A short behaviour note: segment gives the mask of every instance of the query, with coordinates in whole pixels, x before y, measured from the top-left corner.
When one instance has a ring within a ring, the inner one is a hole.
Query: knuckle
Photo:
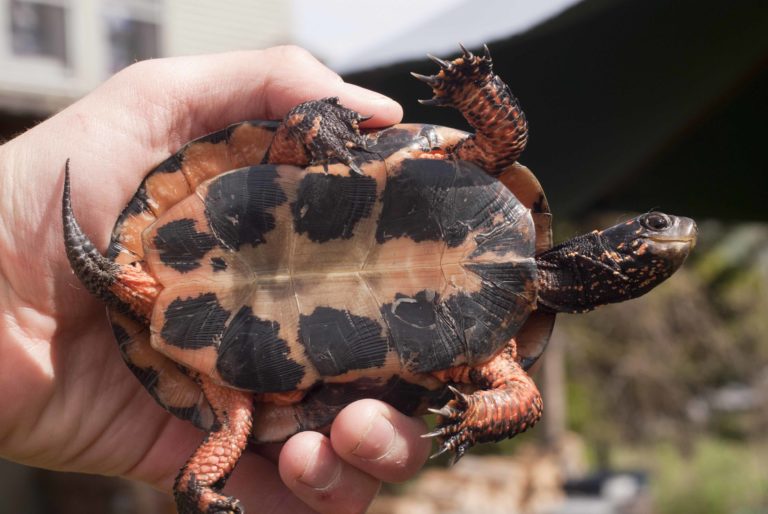
[[[267,52],[274,53],[282,59],[292,62],[319,62],[309,51],[304,48],[297,45],[282,45],[268,49]]]
[[[124,68],[117,73],[114,77],[123,78],[130,80],[154,75],[160,72],[164,69],[164,63],[166,63],[168,59],[147,59],[145,60],[137,61]]]
[[[304,48],[296,45],[284,45],[270,48],[264,51],[272,58],[283,68],[293,70],[310,70],[314,73],[323,72],[337,81],[342,82],[341,77],[321,63],[314,55]]]

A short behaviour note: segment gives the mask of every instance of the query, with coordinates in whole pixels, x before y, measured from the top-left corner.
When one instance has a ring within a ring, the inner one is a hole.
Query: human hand
[[[64,252],[60,213],[64,161],[71,156],[78,177],[72,186],[82,227],[102,251],[106,247],[114,221],[137,188],[145,173],[189,140],[244,119],[279,119],[294,105],[312,98],[339,96],[344,105],[374,117],[366,126],[396,124],[403,113],[396,102],[346,83],[301,49],[289,47],[262,51],[148,61],[131,66],[64,111],[0,147],[0,391],[0,456],[26,464],[54,469],[124,476],[170,492],[175,474],[202,439],[202,433],[158,407],[121,361],[101,304],[89,296],[71,272]],[[224,491],[265,512],[358,512],[364,510],[376,494],[381,481],[400,481],[411,477],[425,461],[430,443],[418,437],[424,430],[423,421],[406,417],[383,403],[365,399],[346,408],[335,420],[330,438],[314,432],[299,433],[283,445],[267,445],[245,455]]]

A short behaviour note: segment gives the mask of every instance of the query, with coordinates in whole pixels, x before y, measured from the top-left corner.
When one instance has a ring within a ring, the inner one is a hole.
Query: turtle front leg
[[[475,55],[462,47],[463,55],[450,62],[430,56],[432,60],[440,66],[440,71],[435,75],[427,76],[411,73],[414,77],[430,85],[434,93],[433,99],[420,100],[421,104],[455,107],[477,132],[460,143],[454,151],[458,158],[476,163],[491,174],[496,175],[515,162],[526,146],[528,135],[527,120],[518,101],[512,94],[509,88],[492,70],[492,60],[487,45],[483,56]]]
[[[220,492],[239,459],[246,446],[251,429],[253,414],[252,394],[219,386],[206,377],[201,377],[200,381],[205,396],[212,407],[216,416],[214,430],[209,433],[181,470],[174,484],[174,496],[179,514],[243,514],[243,510],[236,498],[224,496]]]
[[[279,126],[265,158],[265,163],[288,164],[299,166],[322,164],[326,170],[331,159],[337,159],[347,165],[358,174],[362,174],[350,151],[351,148],[366,149],[366,139],[359,131],[359,123],[369,118],[341,105],[337,96],[302,103],[292,109],[285,117]]]
[[[474,443],[493,442],[512,437],[530,428],[540,419],[543,407],[542,398],[535,384],[516,360],[515,342],[511,342],[500,354],[481,366],[456,368],[450,375],[471,383],[481,389],[468,395],[449,385],[455,397],[441,409],[429,409],[440,416],[437,428],[423,437],[437,437],[440,442],[440,448],[433,457],[449,451],[454,451],[454,464]]]

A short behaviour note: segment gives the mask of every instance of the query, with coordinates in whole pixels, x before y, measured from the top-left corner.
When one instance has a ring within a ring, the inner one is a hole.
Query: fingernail
[[[396,433],[394,427],[390,421],[381,414],[377,413],[372,416],[367,429],[351,453],[359,458],[367,460],[378,460],[389,454],[392,450],[396,441]]]
[[[342,464],[340,460],[325,441],[320,441],[313,451],[308,454],[307,462],[304,469],[301,474],[297,477],[297,481],[315,490],[326,490],[332,487],[340,479],[342,468]]]

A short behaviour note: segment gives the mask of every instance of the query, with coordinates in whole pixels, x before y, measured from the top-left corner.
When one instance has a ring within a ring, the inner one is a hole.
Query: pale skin
[[[71,157],[73,199],[80,224],[103,252],[114,222],[147,171],[190,140],[244,119],[278,119],[300,101],[338,95],[343,104],[373,118],[363,126],[385,126],[400,122],[402,108],[391,99],[346,83],[299,47],[282,47],[265,50],[149,61],[132,65],[65,110],[0,147],[0,414],[0,457],[37,467],[119,476],[144,482],[170,493],[175,475],[203,437],[203,433],[159,408],[122,362],[108,325],[103,304],[91,297],[71,272],[63,248],[60,208],[64,161]],[[347,407],[335,420],[329,437],[315,432],[298,433],[282,445],[269,445],[245,454],[223,492],[238,497],[245,507],[268,513],[295,512],[362,513],[376,495],[382,481],[397,482],[413,477],[429,455],[430,442],[419,437],[426,431],[422,420],[406,417],[380,401],[362,400]]]

